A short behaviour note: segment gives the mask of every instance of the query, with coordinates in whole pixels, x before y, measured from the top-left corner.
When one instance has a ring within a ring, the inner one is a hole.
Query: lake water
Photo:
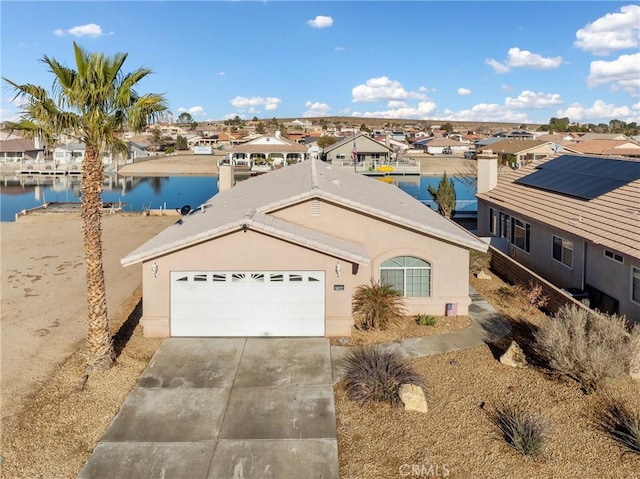
[[[102,197],[104,202],[121,202],[124,211],[142,211],[146,209],[179,209],[186,205],[195,208],[218,193],[217,176],[129,177],[113,176],[106,177]],[[39,206],[46,202],[80,202],[80,179],[66,176],[57,177],[8,177],[0,179],[0,222],[14,222],[16,213]],[[407,193],[435,209],[437,209],[427,190],[429,184],[436,186],[441,178],[436,176],[408,176],[404,177],[386,177]],[[454,178],[458,202],[457,211],[475,211],[477,207],[474,189],[458,179]]]

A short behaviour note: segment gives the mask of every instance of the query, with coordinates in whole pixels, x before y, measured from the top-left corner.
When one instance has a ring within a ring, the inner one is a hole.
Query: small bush
[[[471,273],[477,273],[481,271],[486,271],[490,269],[491,257],[491,251],[484,252],[480,252],[475,250],[470,250],[469,255],[469,268]]]
[[[416,316],[416,323],[421,326],[435,326],[437,323],[437,319],[433,316],[431,315],[419,314],[417,315]]]
[[[640,411],[637,410],[633,411],[620,400],[609,397],[604,397],[600,402],[596,410],[595,417],[595,422],[598,429],[615,440],[628,452],[640,455]]]
[[[420,375],[415,372],[408,362],[403,359],[398,353],[391,351],[386,351],[376,346],[353,349],[345,359],[345,389],[348,397],[361,405],[372,402],[387,402],[394,406],[399,406],[401,402],[399,395],[399,389],[402,384],[412,384],[422,387],[425,391],[425,384]]]
[[[568,305],[563,307],[534,334],[536,350],[551,368],[578,381],[586,392],[589,393],[601,387],[607,382],[621,376],[629,371],[632,353],[632,342],[640,332],[640,328],[636,328],[630,333],[625,317],[591,312],[575,305]]]
[[[518,295],[519,288],[516,286],[508,285],[497,288],[496,292],[499,297],[504,300],[510,300],[514,298]]]
[[[366,285],[362,285],[357,288],[352,299],[352,311],[361,328],[366,330],[373,329],[386,329],[390,321],[399,320],[406,312],[403,295],[390,285],[383,285],[377,282],[372,278],[370,284]]]
[[[525,411],[521,406],[516,406],[500,405],[490,410],[488,414],[493,423],[497,426],[506,442],[519,453],[526,456],[534,456],[540,453],[544,446],[547,434],[547,426],[543,418]]]
[[[527,303],[527,307],[526,312],[529,313],[536,309],[542,308],[548,304],[549,300],[549,296],[544,294],[542,287],[540,284],[530,280],[526,286],[520,286],[521,291],[524,293],[524,296]]]

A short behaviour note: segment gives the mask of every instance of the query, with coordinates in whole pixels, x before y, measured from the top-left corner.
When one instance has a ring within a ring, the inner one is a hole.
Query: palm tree
[[[82,211],[84,242],[87,276],[88,327],[86,353],[86,380],[92,372],[109,369],[114,360],[114,352],[107,314],[103,263],[102,259],[101,196],[104,175],[102,157],[104,152],[126,151],[126,143],[115,136],[127,128],[138,132],[167,108],[164,96],[157,94],[138,95],[134,87],[152,71],[143,67],[127,74],[120,71],[127,57],[127,53],[118,53],[111,57],[86,51],[73,42],[76,69],[70,68],[45,55],[41,60],[55,76],[51,94],[42,87],[30,84],[19,84],[3,78],[14,89],[15,97],[23,100],[21,120],[8,126],[32,134],[50,132],[58,135],[64,133],[86,144],[86,152],[82,164]]]

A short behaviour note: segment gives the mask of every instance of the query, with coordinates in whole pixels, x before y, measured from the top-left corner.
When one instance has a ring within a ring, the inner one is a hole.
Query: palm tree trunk
[[[101,193],[103,182],[103,170],[101,158],[94,146],[87,144],[82,167],[82,211],[85,253],[87,270],[87,295],[88,307],[86,359],[87,375],[96,370],[101,371],[108,369],[112,365],[114,358],[114,353],[107,312],[103,263],[102,259],[101,200]]]

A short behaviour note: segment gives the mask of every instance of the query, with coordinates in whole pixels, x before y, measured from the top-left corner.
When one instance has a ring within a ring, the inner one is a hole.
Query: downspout
[[[583,240],[583,258],[582,263],[581,278],[581,282],[580,289],[584,291],[586,280],[586,272],[587,250],[587,242]]]

